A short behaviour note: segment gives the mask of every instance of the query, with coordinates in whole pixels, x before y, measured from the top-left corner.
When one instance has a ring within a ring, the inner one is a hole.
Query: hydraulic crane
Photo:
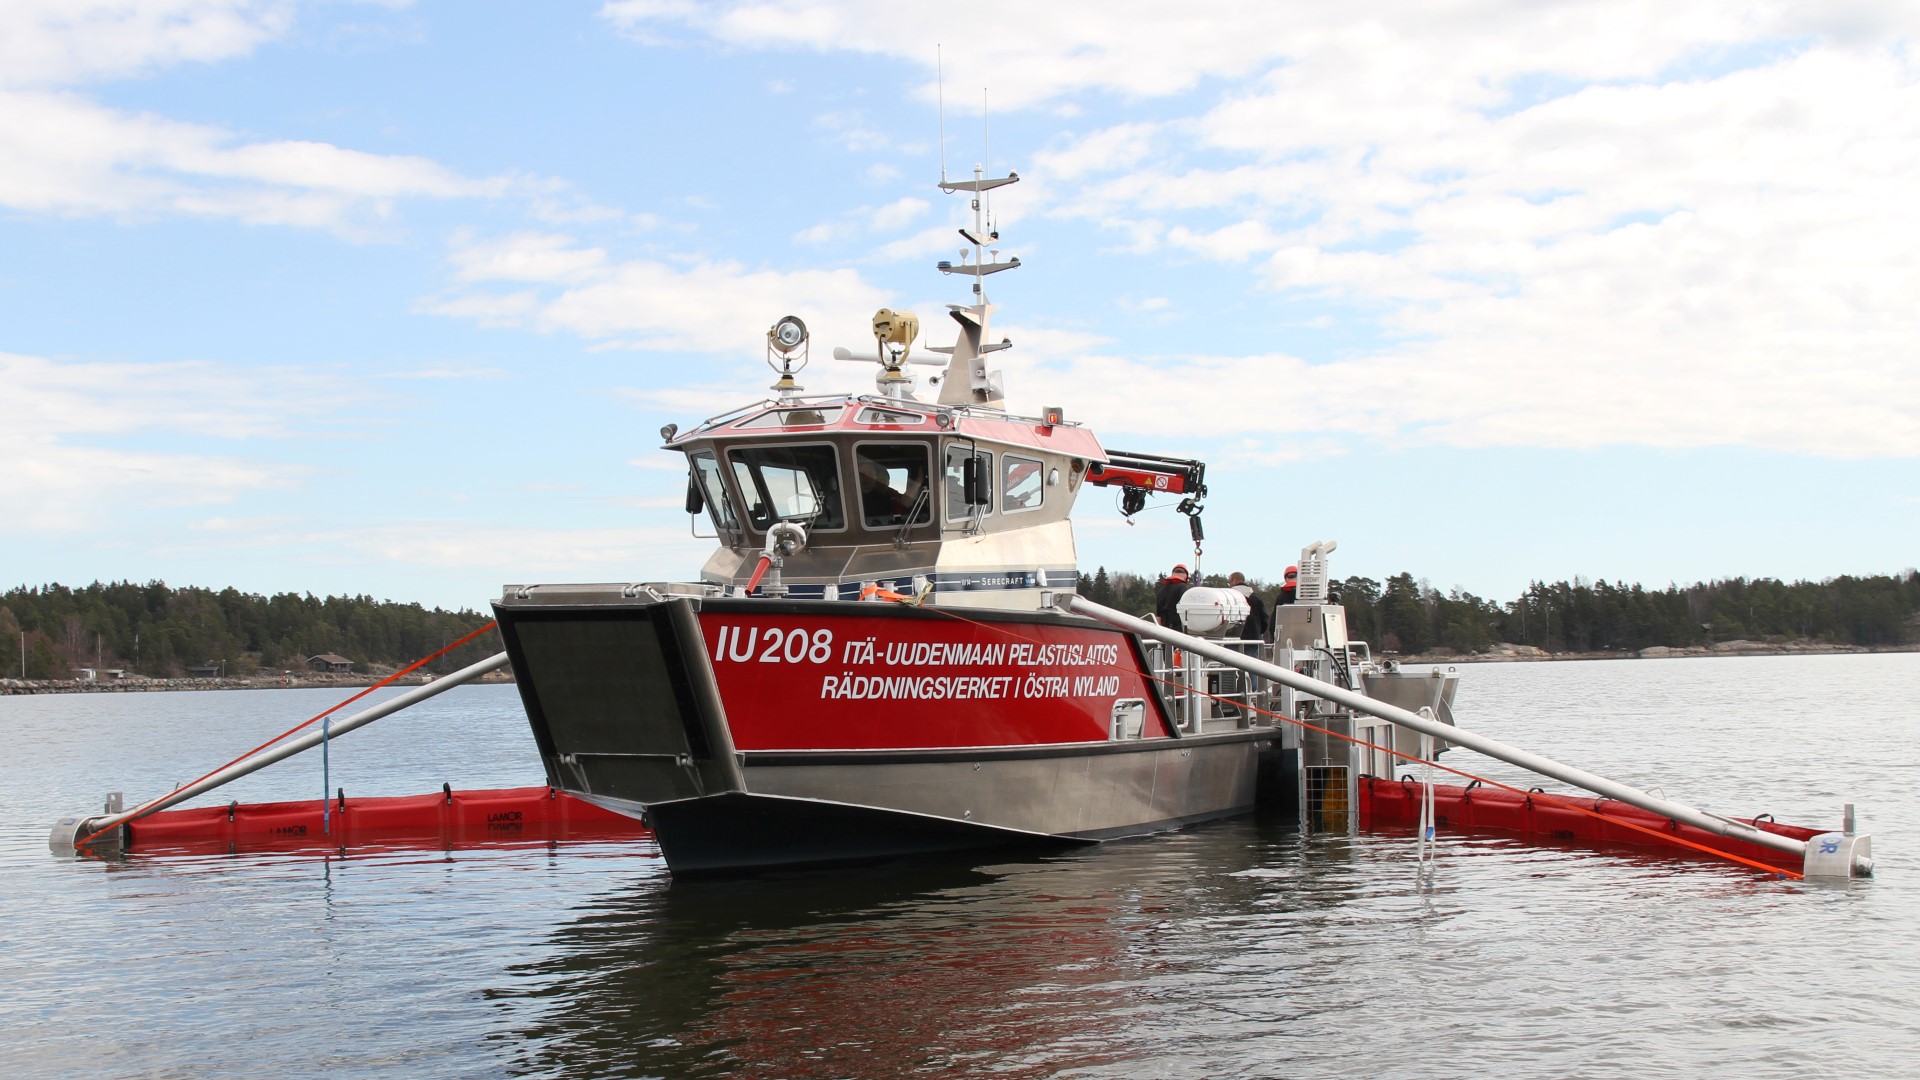
[[[1109,461],[1090,465],[1087,481],[1094,485],[1121,488],[1121,510],[1123,517],[1130,518],[1145,507],[1147,496],[1154,493],[1177,494],[1184,496],[1174,509],[1189,518],[1190,532],[1198,555],[1205,535],[1201,520],[1202,505],[1207,493],[1204,461],[1108,449]]]

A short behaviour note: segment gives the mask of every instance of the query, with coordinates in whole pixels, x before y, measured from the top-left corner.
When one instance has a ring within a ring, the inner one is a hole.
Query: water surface
[[[1497,738],[1721,812],[1837,826],[1842,801],[1856,801],[1875,844],[1878,878],[1848,885],[1786,882],[1729,864],[1445,836],[1426,888],[1405,837],[1305,835],[1286,821],[1247,819],[1021,862],[910,864],[674,884],[648,841],[438,852],[56,860],[45,849],[51,822],[122,788],[132,803],[190,779],[337,700],[328,690],[0,697],[0,1062],[7,1076],[1236,1076],[1909,1075],[1920,1038],[1916,796],[1909,739],[1920,691],[1920,656],[1908,654],[1466,666],[1457,715]],[[351,797],[539,783],[540,766],[512,687],[469,687],[378,723],[334,744],[330,780]],[[318,798],[320,761],[306,754],[202,800]],[[1518,771],[1456,751],[1447,763],[1530,784]]]

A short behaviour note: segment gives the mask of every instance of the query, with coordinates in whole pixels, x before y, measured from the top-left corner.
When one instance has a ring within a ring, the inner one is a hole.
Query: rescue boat
[[[984,279],[1021,263],[999,258],[988,193],[1020,177],[991,177],[940,183],[972,199],[971,256],[937,269],[971,281],[972,304],[948,306],[958,330],[928,401],[916,395],[916,317],[883,309],[874,319],[875,353],[834,355],[879,364],[874,395],[807,395],[796,380],[811,347],[803,321],[784,317],[767,332],[775,395],[682,430],[663,428],[664,449],[687,458],[687,512],[701,515],[718,543],[694,582],[510,585],[492,606],[552,786],[591,803],[646,820],[674,872],[718,871],[995,846],[1088,842],[1180,827],[1253,809],[1262,757],[1277,752],[1278,729],[1257,714],[1178,709],[1155,679],[1147,645],[1135,635],[1052,608],[1053,593],[1073,591],[1079,576],[1070,514],[1088,487],[1118,487],[1128,514],[1154,493],[1178,497],[1198,529],[1203,463],[1111,450],[1056,407],[1028,417],[1006,411],[1000,376],[984,360],[1012,343],[992,340]]]
[[[1327,562],[1336,544],[1317,540],[1300,550],[1296,590],[1259,637],[1239,637],[1250,606],[1237,590],[1193,587],[1179,600],[1177,629],[1080,598],[1071,511],[1088,488],[1117,488],[1122,515],[1138,513],[1152,496],[1176,497],[1200,552],[1206,467],[1199,461],[1110,449],[1058,407],[1016,416],[984,359],[1012,343],[990,340],[985,278],[1021,264],[999,256],[988,196],[1019,177],[986,178],[980,169],[940,188],[971,197],[970,256],[937,269],[971,280],[972,304],[948,306],[958,330],[923,401],[911,370],[918,318],[884,308],[873,317],[874,354],[833,356],[878,364],[875,394],[807,395],[796,379],[811,351],[805,323],[788,315],[766,334],[774,395],[681,430],[662,428],[663,449],[687,461],[686,512],[704,518],[717,545],[694,581],[508,585],[493,605],[505,651],[333,722],[347,699],[268,744],[129,812],[112,792],[102,815],[70,815],[54,823],[49,846],[60,855],[129,849],[137,820],[149,847],[190,836],[231,849],[265,831],[277,843],[332,823],[393,843],[427,832],[440,843],[470,842],[475,820],[513,840],[536,820],[547,836],[604,835],[623,818],[648,824],[671,871],[698,874],[1002,847],[1080,844],[1167,830],[1276,805],[1312,830],[1352,831],[1363,821],[1416,823],[1424,867],[1438,826],[1453,823],[1600,842],[1650,839],[1792,876],[1851,878],[1872,873],[1871,837],[1855,832],[1850,803],[1837,833],[1711,813],[1510,745],[1452,723],[1453,671],[1403,672],[1349,636]],[[312,747],[334,738],[510,664],[544,765],[547,788],[348,803],[343,793],[321,803],[154,814]],[[1453,744],[1599,795],[1590,803],[1499,783],[1436,763]],[[486,626],[389,678],[389,682],[487,632]],[[1434,784],[1435,768],[1474,780],[1466,789]],[[568,796],[619,816],[599,819]],[[1482,783],[1513,797],[1475,795]]]

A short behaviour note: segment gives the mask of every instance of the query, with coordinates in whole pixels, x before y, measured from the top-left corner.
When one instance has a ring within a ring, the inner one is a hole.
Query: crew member
[[[909,508],[909,503],[903,494],[893,487],[887,470],[869,458],[861,457],[858,461],[863,510],[868,526],[895,524],[902,521]]]
[[[1188,569],[1183,565],[1176,564],[1165,579],[1160,582],[1156,590],[1155,611],[1157,618],[1162,625],[1184,632],[1184,626],[1178,611],[1178,604],[1181,597],[1191,586]]]
[[[1297,599],[1298,572],[1297,566],[1288,566],[1285,571],[1283,585],[1276,598],[1275,603],[1276,607],[1295,603]]]
[[[1244,574],[1237,571],[1230,574],[1228,580],[1230,588],[1240,593],[1248,602],[1249,613],[1241,629],[1239,636],[1252,642],[1264,641],[1269,629],[1265,603],[1246,581]],[[1257,645],[1248,644],[1236,647],[1250,655],[1257,655]]]
[[[1238,635],[1243,640],[1228,647],[1257,659],[1260,655],[1261,645],[1266,639],[1269,628],[1269,622],[1264,602],[1247,582],[1243,573],[1236,571],[1228,576],[1229,587],[1243,596],[1248,603],[1249,611]],[[1248,703],[1263,689],[1264,683],[1256,677],[1241,672],[1235,681],[1243,684],[1248,693]]]

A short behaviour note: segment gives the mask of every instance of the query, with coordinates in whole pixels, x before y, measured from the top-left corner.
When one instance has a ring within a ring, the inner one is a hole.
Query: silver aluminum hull
[[[987,848],[1060,846],[1150,833],[1249,812],[1254,807],[1261,755],[1275,745],[1265,732],[1191,738],[1118,752],[1103,745],[958,751],[743,754],[743,789],[643,805],[605,792],[587,796],[605,807],[645,816],[655,829],[667,863],[677,873],[707,873]]]
[[[552,786],[651,823],[669,868],[678,873],[710,873],[984,848],[1082,843],[1153,832],[1247,812],[1256,805],[1262,766],[1280,753],[1274,728],[1127,741],[929,749],[736,751],[699,636],[695,601],[623,598],[618,602],[495,605],[517,680]]]

